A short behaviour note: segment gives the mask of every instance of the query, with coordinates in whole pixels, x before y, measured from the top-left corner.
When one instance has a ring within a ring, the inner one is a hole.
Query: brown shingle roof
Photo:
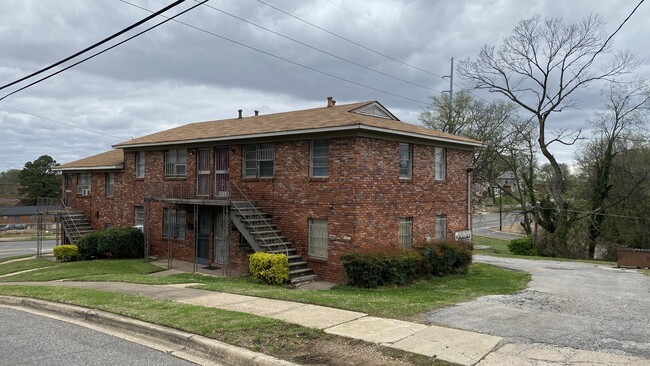
[[[350,112],[354,110],[378,102],[371,101],[365,102],[272,114],[222,120],[192,123],[119,143],[113,146],[117,148],[178,144],[182,143],[236,139],[265,136],[263,135],[305,133],[329,130],[361,128],[399,134],[414,134],[418,137],[460,143],[458,144],[478,146],[481,142],[471,139],[453,135],[396,120]]]
[[[116,149],[108,151],[58,166],[53,170],[74,170],[97,169],[121,169],[124,161],[124,152],[120,149]]]

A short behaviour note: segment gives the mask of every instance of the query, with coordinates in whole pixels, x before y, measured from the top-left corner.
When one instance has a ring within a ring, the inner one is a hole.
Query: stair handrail
[[[71,219],[70,215],[70,211],[69,209],[65,204],[64,200],[62,199],[61,201],[63,209],[66,213],[62,216],[67,228],[74,227],[75,235],[71,235],[70,240],[74,241],[78,240],[81,236],[80,230],[78,228],[75,222]],[[73,241],[71,244],[75,244]]]
[[[276,231],[272,229],[272,225],[262,214],[256,207],[253,203],[239,188],[234,182],[230,182],[230,201],[237,211],[241,210],[237,203],[239,201],[245,201],[247,204],[247,206],[253,209],[257,218],[262,220],[265,226],[273,232],[275,236],[266,239],[272,240],[273,239],[277,240],[279,245],[281,243],[286,255],[288,258],[289,249],[282,238],[278,235]],[[261,237],[255,240],[260,240],[266,245],[273,244]],[[242,219],[248,224],[252,226],[252,224],[245,215]],[[265,247],[265,251],[267,251],[269,247]],[[232,188],[237,190],[233,192]],[[239,198],[236,200],[233,198],[235,197]]]

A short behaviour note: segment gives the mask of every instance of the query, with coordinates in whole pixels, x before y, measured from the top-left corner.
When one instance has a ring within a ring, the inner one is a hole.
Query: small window
[[[412,162],[411,149],[411,145],[406,143],[399,143],[399,150],[400,158],[399,167],[400,165],[399,177],[403,179],[410,179],[412,175]]]
[[[13,221],[16,222],[20,222],[21,217],[17,215],[13,217]]]
[[[250,144],[244,145],[243,154],[243,166],[242,173],[244,177],[274,177],[274,143],[266,143],[264,144]]]
[[[115,175],[114,173],[106,173],[106,197],[113,197],[114,193]]]
[[[166,209],[166,207],[163,211],[163,238],[169,238],[181,240],[185,239],[186,214],[185,210]]]
[[[107,229],[113,228],[113,224],[107,223],[106,222],[104,228]]]
[[[310,164],[310,177],[329,177],[329,140],[325,139],[317,139],[311,141]]]
[[[404,217],[399,219],[399,241],[400,247],[405,248],[411,248],[413,243],[413,217]]]
[[[435,240],[438,241],[445,241],[446,239],[447,223],[447,219],[446,215],[437,215],[435,221]]]
[[[446,148],[435,147],[435,180],[446,180]]]
[[[326,219],[309,219],[309,236],[308,253],[310,257],[327,258],[328,244],[328,225]]]
[[[187,149],[173,149],[165,151],[165,177],[185,177],[186,173]]]
[[[136,226],[140,225],[144,225],[144,207],[142,206],[135,206],[134,211],[135,212],[134,217],[134,225]]]
[[[87,173],[80,173],[82,174],[78,174],[77,187],[77,194],[80,195],[86,196],[90,194],[91,186],[91,174]]]
[[[143,151],[137,151],[136,154],[136,162],[135,166],[136,172],[136,178],[144,178],[145,176],[145,152]]]

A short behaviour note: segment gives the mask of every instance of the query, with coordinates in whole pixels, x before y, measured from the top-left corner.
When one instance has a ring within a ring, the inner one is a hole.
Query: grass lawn
[[[103,260],[63,263],[34,260],[32,267],[36,268],[47,262],[51,266],[37,271],[0,278],[0,282],[41,281],[48,281],[65,279],[79,281],[112,281],[151,284],[197,283],[197,288],[215,291],[308,303],[362,312],[381,317],[413,320],[420,314],[426,311],[451,305],[481,296],[495,294],[505,294],[523,290],[530,279],[530,274],[508,271],[485,264],[474,264],[467,275],[456,275],[424,280],[408,286],[376,289],[360,289],[348,286],[340,285],[326,291],[306,290],[297,290],[282,286],[268,286],[257,283],[250,277],[213,277],[189,274],[182,274],[165,277],[152,277],[147,274],[162,270],[161,268],[141,260]],[[29,267],[32,260],[10,263],[0,267],[17,268],[21,262],[21,268]]]
[[[397,364],[417,366],[431,365],[431,358],[360,341],[355,341],[329,334],[317,329],[304,327],[277,320],[231,311],[152,299],[142,296],[94,290],[59,287],[25,286],[1,285],[0,295],[28,297],[97,309],[196,334],[298,363],[304,360],[317,359],[325,364],[377,364],[376,359],[382,364]],[[435,360],[432,365],[441,366],[451,366],[456,364]]]
[[[33,258],[35,259],[23,260],[9,263],[1,264],[0,267],[0,275],[3,275],[11,273],[34,269],[39,268],[55,266],[57,265],[54,262],[39,258]],[[16,259],[15,257],[11,259]],[[15,276],[20,276],[19,274]],[[2,279],[0,277],[0,282]]]
[[[4,258],[0,258],[0,264],[4,262],[10,261],[13,260],[25,258],[32,257],[32,255],[22,255],[20,256],[16,256]]]

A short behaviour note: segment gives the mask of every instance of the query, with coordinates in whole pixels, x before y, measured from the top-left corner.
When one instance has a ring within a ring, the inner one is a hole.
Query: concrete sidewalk
[[[328,333],[350,338],[362,340],[463,365],[536,365],[541,364],[574,365],[650,365],[650,360],[627,356],[571,349],[539,344],[504,344],[501,337],[447,328],[397,320],[373,317],[363,313],[288,301],[276,300],[187,288],[193,284],[171,285],[150,285],[104,282],[49,282],[45,283],[14,283],[20,284],[73,287],[134,294],[160,299],[201,306],[230,310],[272,318],[309,327],[321,329]]]

